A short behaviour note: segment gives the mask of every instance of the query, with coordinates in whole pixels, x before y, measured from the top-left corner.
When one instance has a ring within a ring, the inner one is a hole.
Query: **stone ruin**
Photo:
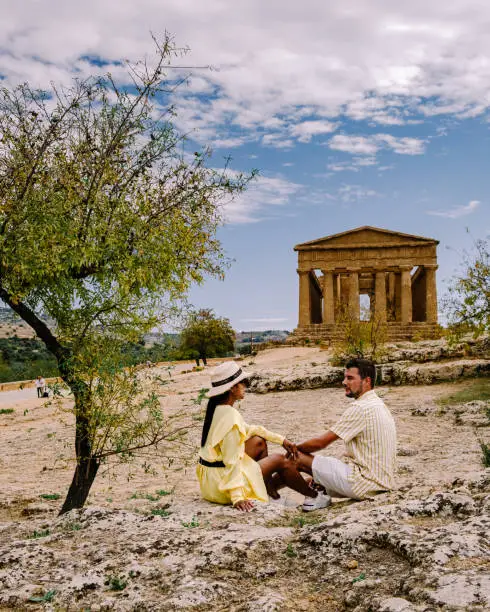
[[[438,240],[367,226],[355,229],[296,245],[293,249],[298,252],[299,298],[299,315],[298,326],[292,334],[292,340],[308,339],[332,340],[340,336],[346,315],[354,321],[375,319],[386,325],[386,340],[391,341],[411,340],[415,337],[427,339],[438,337],[441,333],[438,323],[436,277]]]

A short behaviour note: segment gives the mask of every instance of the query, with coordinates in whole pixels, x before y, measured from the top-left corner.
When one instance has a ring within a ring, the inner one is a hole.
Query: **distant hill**
[[[250,330],[252,331],[245,331],[237,332],[236,337],[237,344],[248,343],[252,342],[257,343],[272,341],[284,341],[289,336],[290,332],[286,330],[274,330],[256,331]]]

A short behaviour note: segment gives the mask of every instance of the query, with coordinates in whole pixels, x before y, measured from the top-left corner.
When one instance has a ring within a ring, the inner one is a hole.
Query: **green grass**
[[[294,558],[298,556],[296,551],[294,549],[292,543],[288,543],[285,553],[289,558]]]
[[[34,596],[29,598],[28,602],[41,603],[47,603],[52,601],[57,591],[53,589],[46,592],[43,596],[37,597]]]
[[[40,494],[40,498],[44,499],[45,500],[56,500],[60,499],[61,495],[57,493],[52,493],[54,494]]]
[[[65,524],[65,531],[70,532],[74,532],[78,531],[82,529],[82,525],[76,521],[72,521]]]
[[[7,409],[0,409],[0,414],[10,414],[14,413],[14,409],[10,408],[5,408]]]
[[[161,489],[156,491],[156,494],[161,497],[170,495],[173,493],[173,489],[169,490],[165,490]]]
[[[158,501],[162,497],[170,495],[173,493],[173,489],[169,491],[161,489],[155,492],[155,494],[146,493],[142,492],[137,492],[133,493],[129,499],[145,499],[154,502]]]
[[[442,406],[453,404],[460,404],[469,402],[475,400],[490,400],[490,378],[481,377],[483,378],[476,378],[468,382],[460,383],[455,383],[459,387],[454,392],[437,400],[437,403]]]
[[[194,516],[193,516],[191,521],[189,522],[182,522],[182,525],[187,528],[196,528],[200,526],[200,524],[196,517]]]
[[[161,508],[154,508],[151,510],[151,514],[155,516],[167,517],[171,515],[171,511],[170,513],[168,510]]]
[[[105,583],[109,588],[110,590],[115,591],[121,591],[125,589],[127,585],[127,581],[126,581],[123,576],[112,575],[107,577]]]
[[[326,519],[324,515],[317,515],[316,516],[312,515],[302,515],[293,517],[290,523],[290,527],[301,528],[307,525],[315,525],[320,523],[325,522]]]
[[[27,537],[30,539],[37,539],[49,536],[50,535],[50,531],[51,530],[48,529],[39,531],[35,530],[32,534]]]
[[[482,452],[482,462],[485,467],[490,467],[490,445],[488,445],[482,442],[480,444]]]

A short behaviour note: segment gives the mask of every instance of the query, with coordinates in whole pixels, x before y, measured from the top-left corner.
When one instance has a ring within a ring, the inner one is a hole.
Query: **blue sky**
[[[3,0],[0,23],[0,73],[10,85],[25,80],[42,87],[108,68],[122,81],[121,59],[136,59],[153,50],[149,33],[172,32],[177,43],[192,48],[181,63],[194,66],[212,65],[214,69],[187,69],[188,83],[175,94],[178,129],[189,133],[197,145],[212,145],[217,166],[229,154],[236,170],[260,169],[260,177],[248,192],[225,208],[226,225],[218,232],[232,265],[223,282],[211,280],[191,292],[191,302],[230,318],[235,329],[293,329],[297,321],[297,285],[295,244],[367,224],[439,239],[439,296],[473,240],[489,235],[490,53],[487,42],[490,25],[490,3],[483,0],[412,1],[409,6],[399,0],[347,0],[342,3],[307,0],[303,2],[243,0],[225,4],[222,0],[139,0],[87,0],[83,3],[66,0]],[[100,58],[105,67],[94,66],[92,58]]]

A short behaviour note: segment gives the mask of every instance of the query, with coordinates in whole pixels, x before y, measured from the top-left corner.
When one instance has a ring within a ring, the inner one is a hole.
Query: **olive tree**
[[[451,328],[458,335],[466,331],[472,331],[477,335],[490,332],[490,244],[488,240],[481,239],[475,241],[473,251],[464,254],[462,270],[453,277],[443,303],[443,308],[447,315]]]
[[[74,81],[71,87],[40,91],[27,85],[0,88],[0,298],[30,325],[56,359],[60,374],[74,397],[76,467],[62,512],[83,506],[100,465],[110,455],[130,455],[163,441],[168,434],[154,396],[139,401],[135,382],[117,362],[117,346],[150,330],[187,291],[192,282],[200,282],[206,274],[223,275],[224,257],[215,233],[221,221],[221,204],[243,189],[250,177],[211,167],[207,150],[188,154],[171,120],[175,112],[168,100],[177,83],[168,75],[178,51],[169,38],[156,45],[154,57],[139,63],[126,63],[129,86],[110,75]]]
[[[211,309],[202,309],[187,316],[187,319],[181,334],[181,348],[185,351],[190,351],[195,357],[198,366],[200,358],[206,366],[207,364],[207,357],[222,357],[234,350],[235,333],[230,324],[229,320],[223,317],[217,317]]]

